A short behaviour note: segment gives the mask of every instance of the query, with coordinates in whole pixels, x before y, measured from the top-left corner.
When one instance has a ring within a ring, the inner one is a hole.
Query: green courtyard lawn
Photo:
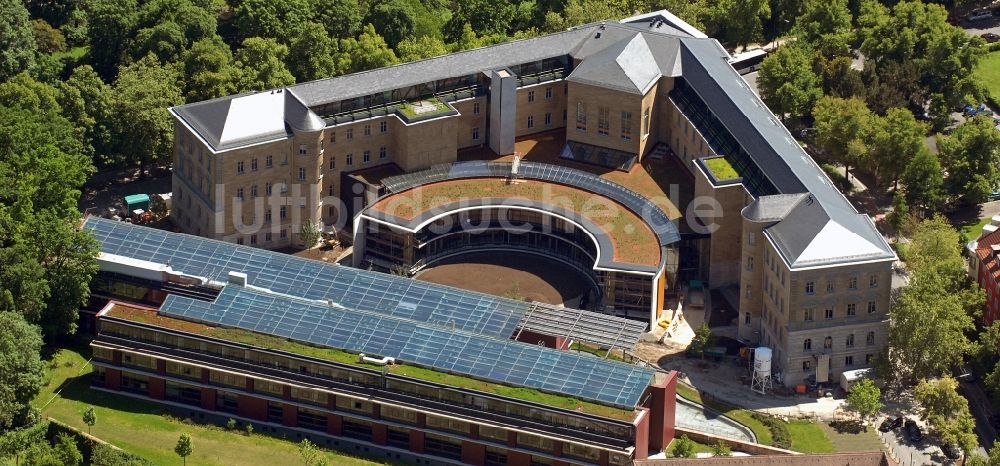
[[[835,451],[834,445],[825,433],[821,426],[822,424],[801,420],[797,420],[786,423],[791,437],[793,450],[805,453],[831,453]]]
[[[270,466],[298,461],[299,455],[296,442],[254,433],[250,436],[212,425],[196,424],[169,416],[163,408],[153,403],[90,389],[89,377],[92,367],[86,363],[89,352],[70,349],[60,349],[52,356],[48,371],[49,381],[33,402],[43,414],[86,432],[88,427],[82,422],[82,415],[89,406],[95,406],[98,421],[92,430],[92,434],[129,452],[143,457],[158,465],[180,465],[183,461],[172,452],[179,436],[183,431],[191,435],[194,447],[191,457],[192,465],[225,465]],[[385,464],[330,452],[324,456],[332,464],[353,466]]]
[[[992,217],[984,217],[986,218],[979,219],[978,223],[970,223],[961,225],[961,230],[970,240],[978,238],[982,231],[983,227],[989,223]]]
[[[975,71],[976,75],[980,78],[987,90],[994,100],[1000,101],[1000,51],[996,51],[988,54],[982,58]]]

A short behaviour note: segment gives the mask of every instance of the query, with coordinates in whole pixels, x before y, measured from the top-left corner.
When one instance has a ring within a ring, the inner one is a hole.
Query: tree
[[[168,20],[152,27],[139,30],[134,40],[130,53],[133,60],[137,60],[149,54],[153,54],[163,63],[173,62],[178,60],[181,54],[188,46],[188,42],[181,27],[177,23]]]
[[[716,5],[712,14],[719,30],[715,31],[733,45],[746,47],[750,42],[763,40],[763,26],[762,21],[771,15],[770,3],[766,0],[720,0]]]
[[[41,421],[27,427],[11,430],[4,431],[0,436],[0,459],[13,457],[16,464],[20,464],[21,457],[26,454],[33,445],[42,444],[47,444],[47,434],[49,426],[49,421]]]
[[[909,231],[912,216],[903,190],[898,189],[894,192],[893,199],[893,209],[887,218],[897,236],[905,236],[905,232]]]
[[[184,464],[186,465],[186,458],[193,453],[193,445],[190,436],[186,433],[182,433],[179,438],[177,443],[174,449],[174,452],[183,459]]]
[[[112,112],[115,116],[113,120],[113,134],[118,153],[125,159],[139,168],[141,178],[146,167],[159,161],[161,157],[169,158],[172,150],[173,121],[168,112],[168,108],[180,104],[184,101],[177,83],[181,81],[180,73],[174,65],[161,65],[154,56],[148,55],[137,62],[122,68],[114,84],[114,90],[110,104]]]
[[[63,466],[78,466],[83,464],[83,456],[78,447],[74,438],[68,434],[64,433],[60,433],[57,437],[53,450],[54,456],[59,459],[59,464]]]
[[[822,96],[821,79],[813,70],[811,52],[805,45],[791,44],[780,48],[766,58],[761,65],[758,80],[761,97],[771,110],[783,120],[787,115],[795,118],[807,115],[817,100]]]
[[[889,331],[889,361],[897,379],[913,381],[944,374],[962,362],[964,356],[975,349],[967,337],[974,329],[973,316],[983,304],[984,296],[978,288],[967,288],[957,232],[942,218],[934,218],[917,224],[912,240],[904,256],[912,272],[910,284],[903,289],[894,307],[890,310]]]
[[[883,406],[880,400],[881,391],[870,378],[863,378],[854,385],[848,395],[846,401],[848,409],[857,413],[861,416],[863,422],[874,418]]]
[[[911,112],[902,108],[891,108],[884,117],[875,116],[874,120],[871,144],[871,159],[875,169],[876,185],[882,185],[886,180],[891,180],[894,186],[898,186],[898,182],[908,164],[916,157],[919,152],[928,150],[924,142],[924,136],[927,130],[927,125],[917,121]]]
[[[905,188],[906,201],[912,206],[921,208],[926,211],[935,207],[941,199],[942,190],[944,182],[940,163],[937,155],[927,150],[920,150],[907,165],[902,175],[901,180]]]
[[[415,14],[407,0],[384,0],[375,4],[364,21],[373,25],[377,31],[381,31],[384,38],[389,47],[394,48],[405,38],[412,37],[415,26]]]
[[[110,138],[108,126],[110,118],[108,113],[110,92],[108,87],[90,65],[82,65],[74,70],[67,80],[59,83],[57,100],[63,115],[72,122],[78,138],[83,146],[83,151],[97,164],[105,165],[111,162],[108,158]],[[95,156],[100,153],[102,157]]]
[[[853,68],[853,63],[851,58],[846,56],[840,56],[827,60],[823,60],[823,94],[843,98],[859,97],[864,98],[866,94],[865,82],[863,82],[861,72]]]
[[[195,42],[183,55],[182,60],[186,79],[184,92],[187,102],[207,100],[231,94],[234,90],[234,82],[233,57],[229,48],[218,35]]]
[[[727,457],[732,456],[732,450],[730,446],[726,443],[720,440],[715,444],[713,444],[711,448],[714,456]]]
[[[861,100],[856,98],[844,99],[833,97],[823,97],[817,101],[813,110],[816,132],[816,142],[824,154],[845,167],[845,172],[850,178],[850,168],[862,164],[868,158],[869,152],[868,144],[871,130],[873,115]]]
[[[241,0],[235,8],[234,25],[241,38],[246,39],[256,37],[274,39],[286,44],[290,42],[299,32],[303,26],[313,19],[314,12],[311,0],[287,0],[279,2],[275,2],[268,0]]]
[[[319,240],[322,234],[319,226],[313,220],[308,220],[302,224],[301,228],[300,237],[304,248],[307,249],[314,247]]]
[[[60,27],[66,41],[69,46],[79,46],[86,45],[88,38],[89,23],[87,13],[81,8],[78,7],[73,9],[66,21]]]
[[[66,41],[63,33],[59,30],[52,27],[49,23],[42,19],[36,19],[31,21],[31,25],[35,39],[35,42],[39,52],[49,54],[65,50],[66,46]]]
[[[713,337],[709,326],[703,322],[702,325],[695,330],[695,334],[689,347],[691,351],[698,354],[703,358],[705,352],[712,343]]]
[[[969,410],[968,401],[957,392],[958,382],[949,376],[933,380],[922,380],[914,390],[914,396],[920,407],[921,418],[926,420],[939,434],[943,444],[958,444],[964,452],[969,453],[975,450],[978,445],[978,439],[974,431],[975,427],[975,422]]]
[[[82,419],[84,423],[88,426],[88,435],[91,431],[92,427],[96,424],[97,420],[97,416],[95,411],[93,407],[89,407],[83,415]]]
[[[243,41],[243,46],[238,51],[235,58],[236,64],[236,88],[237,92],[272,89],[294,84],[295,79],[284,63],[288,53],[288,48],[274,39],[257,37],[252,37]]]
[[[43,384],[44,366],[40,356],[42,340],[38,327],[30,324],[17,312],[0,311],[0,328],[4,329],[0,334],[0,398],[0,432],[17,426],[28,410],[30,401],[40,390]]]
[[[995,124],[991,118],[978,115],[960,126],[949,135],[938,135],[938,144],[941,160],[946,172],[945,187],[948,193],[961,201],[974,204],[986,201],[990,192],[1000,184],[1000,132],[995,129]]]
[[[305,466],[328,466],[329,463],[322,457],[322,454],[315,444],[313,444],[307,437],[300,442],[298,449],[301,457]]]
[[[472,29],[470,25],[467,22],[463,27],[462,32],[458,40],[450,45],[451,51],[456,52],[464,50],[473,49],[482,46],[482,42],[477,35]]]
[[[0,43],[4,44],[0,52],[0,80],[4,80],[30,68],[34,63],[36,51],[34,32],[29,19],[29,14],[22,1],[4,1],[0,7]]]
[[[119,63],[122,58],[130,38],[135,30],[139,20],[137,0],[92,0],[87,3],[89,15],[88,33],[89,35],[91,64],[106,82],[115,79]]]
[[[451,17],[443,27],[445,39],[450,42],[456,41],[466,23],[470,24],[473,30],[480,34],[490,34],[495,33],[508,34],[518,8],[514,2],[495,2],[488,0],[457,0],[453,3],[454,7]],[[568,0],[566,8],[570,9],[574,3],[578,3],[578,0]]]
[[[326,0],[328,1],[319,2],[314,5],[317,17],[315,21],[324,26],[330,36],[338,39],[342,39],[355,36],[361,30],[363,13],[358,0]]]
[[[385,41],[375,30],[371,24],[366,24],[360,36],[356,39],[348,39],[341,42],[342,50],[351,57],[351,72],[364,71],[383,67],[398,63],[398,59],[392,49],[389,48]]]
[[[672,442],[670,447],[672,456],[676,458],[689,458],[694,456],[695,452],[695,443],[685,435],[681,435]]]
[[[346,54],[341,52],[338,40],[329,36],[326,31],[320,24],[310,23],[302,31],[289,48],[289,52],[287,60],[289,71],[301,82],[340,75],[346,73],[350,67],[350,57]]]
[[[422,59],[444,55],[448,53],[448,49],[441,39],[429,36],[421,36],[417,38],[408,38],[401,41],[396,48],[400,61],[405,63]]]
[[[810,44],[825,57],[846,56],[851,53],[851,44],[853,40],[852,16],[848,6],[848,0],[810,0],[805,2],[803,13],[795,20],[795,30],[798,40],[804,41]]]

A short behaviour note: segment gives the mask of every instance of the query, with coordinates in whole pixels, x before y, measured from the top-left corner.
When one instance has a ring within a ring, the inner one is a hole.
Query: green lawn
[[[835,451],[840,452],[858,452],[879,451],[882,447],[881,441],[873,428],[869,428],[868,432],[862,431],[857,433],[845,432],[841,432],[826,423],[822,423],[818,426],[824,431],[831,442]]]
[[[996,100],[1000,99],[1000,51],[990,53],[983,57],[979,63],[975,71],[976,75],[981,79],[990,95]]]
[[[189,459],[196,465],[222,465],[270,466],[299,461],[297,443],[260,434],[247,436],[218,427],[191,423],[168,416],[162,408],[153,403],[89,389],[89,374],[92,370],[84,355],[75,350],[63,349],[54,354],[49,370],[50,380],[33,402],[45,415],[84,431],[88,428],[82,421],[82,413],[90,406],[94,406],[98,418],[92,434],[119,447],[148,459],[158,465],[180,465],[183,461],[172,452],[178,437],[183,431],[191,434],[195,450]],[[354,466],[384,464],[331,452],[324,455],[331,464]]]
[[[835,451],[835,447],[824,431],[820,424],[814,423],[810,421],[797,420],[788,423],[788,429],[791,436],[793,450],[805,453],[831,453]]]
[[[978,223],[972,224],[973,223],[966,224],[961,226],[962,230],[970,240],[978,238],[982,232],[982,228],[989,223],[991,219],[990,217],[979,219]]]
[[[720,156],[715,158],[705,159],[705,164],[716,178],[716,179],[721,181],[740,177],[739,174],[725,158]]]

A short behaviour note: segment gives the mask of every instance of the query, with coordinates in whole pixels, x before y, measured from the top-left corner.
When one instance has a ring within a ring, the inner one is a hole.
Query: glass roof
[[[403,362],[469,376],[488,381],[538,389],[602,403],[629,408],[636,406],[653,376],[653,369],[598,358],[588,354],[573,353],[515,341],[444,328],[395,316],[354,310],[272,294],[228,284],[213,304],[177,295],[169,295],[160,310],[161,315],[279,336],[302,342],[380,356],[391,356]]]

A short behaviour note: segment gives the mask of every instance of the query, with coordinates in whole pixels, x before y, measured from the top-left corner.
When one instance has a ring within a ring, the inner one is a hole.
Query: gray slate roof
[[[570,81],[601,86],[643,96],[648,90],[662,75],[659,67],[642,33],[633,32],[631,36],[603,49],[582,62],[566,79]],[[595,43],[601,39],[591,39]]]

